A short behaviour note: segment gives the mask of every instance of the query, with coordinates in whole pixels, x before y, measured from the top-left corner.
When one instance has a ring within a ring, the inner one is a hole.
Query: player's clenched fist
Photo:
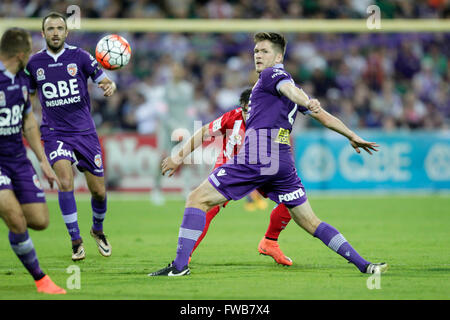
[[[310,99],[307,105],[306,106],[308,109],[314,113],[319,113],[321,109],[321,106],[319,100],[315,99]]]

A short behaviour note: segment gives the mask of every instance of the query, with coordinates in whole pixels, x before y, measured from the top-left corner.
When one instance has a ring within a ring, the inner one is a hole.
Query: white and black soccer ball
[[[128,41],[124,38],[118,35],[112,34],[104,37],[97,43],[95,55],[98,62],[100,64],[106,69],[111,70],[116,70],[121,68],[128,64],[131,58],[131,49]]]

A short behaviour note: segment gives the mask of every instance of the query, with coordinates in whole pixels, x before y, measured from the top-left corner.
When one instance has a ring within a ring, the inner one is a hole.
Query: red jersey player
[[[251,89],[247,89],[241,93],[240,100],[240,107],[226,113],[217,119],[203,126],[201,130],[198,130],[176,155],[164,159],[161,166],[163,175],[168,172],[169,177],[173,175],[186,157],[210,137],[222,138],[222,150],[216,161],[214,169],[225,163],[237,153],[243,143],[245,134],[245,123]],[[280,232],[284,229],[291,219],[288,209],[281,203],[274,208],[270,216],[270,222],[267,231],[258,246],[258,250],[261,254],[271,256],[277,263],[288,266],[292,265],[292,260],[283,254],[277,242]],[[216,206],[206,213],[206,224],[192,251],[191,256],[205,236],[207,232],[211,221],[217,214],[221,210],[220,206]],[[225,207],[227,203],[222,206]]]

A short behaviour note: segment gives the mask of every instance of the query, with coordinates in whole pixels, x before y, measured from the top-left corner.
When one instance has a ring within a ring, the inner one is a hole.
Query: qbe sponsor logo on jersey
[[[42,85],[42,90],[44,97],[49,100],[45,102],[46,107],[54,107],[63,105],[79,103],[81,100],[80,92],[76,77],[67,81],[63,80],[59,81],[55,84],[47,82]]]
[[[42,85],[42,91],[46,99],[53,99],[63,97],[70,95],[75,95],[80,93],[78,86],[77,79],[71,79],[68,81],[60,80],[62,81],[57,81],[56,85],[50,82],[47,82]]]

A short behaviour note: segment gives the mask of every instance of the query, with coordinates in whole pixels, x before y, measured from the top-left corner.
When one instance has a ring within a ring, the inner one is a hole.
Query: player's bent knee
[[[45,230],[49,225],[49,220],[48,216],[41,216],[33,221],[28,223],[28,227],[34,230],[38,231]]]
[[[97,189],[91,190],[91,193],[92,197],[98,201],[104,201],[106,197],[106,192],[105,188],[101,188]]]
[[[191,192],[188,196],[186,203],[186,207],[191,207],[198,208],[206,212],[207,211],[213,206],[210,199],[209,199],[207,194],[205,194],[204,190],[200,188],[197,188]]]
[[[65,192],[72,191],[73,189],[73,180],[70,178],[59,178],[61,186],[61,190],[59,191]]]
[[[9,218],[11,219],[5,219],[5,221],[10,231],[17,234],[25,233],[27,229],[27,226],[26,221],[22,214],[23,213],[19,213]]]
[[[190,192],[186,200],[186,207],[195,207],[197,208],[203,205],[201,202],[200,191],[197,187],[196,189]]]
[[[43,230],[47,228],[49,224],[49,214],[48,207],[46,203],[31,203],[22,205],[22,210],[24,214],[26,221],[28,227],[34,230]]]

